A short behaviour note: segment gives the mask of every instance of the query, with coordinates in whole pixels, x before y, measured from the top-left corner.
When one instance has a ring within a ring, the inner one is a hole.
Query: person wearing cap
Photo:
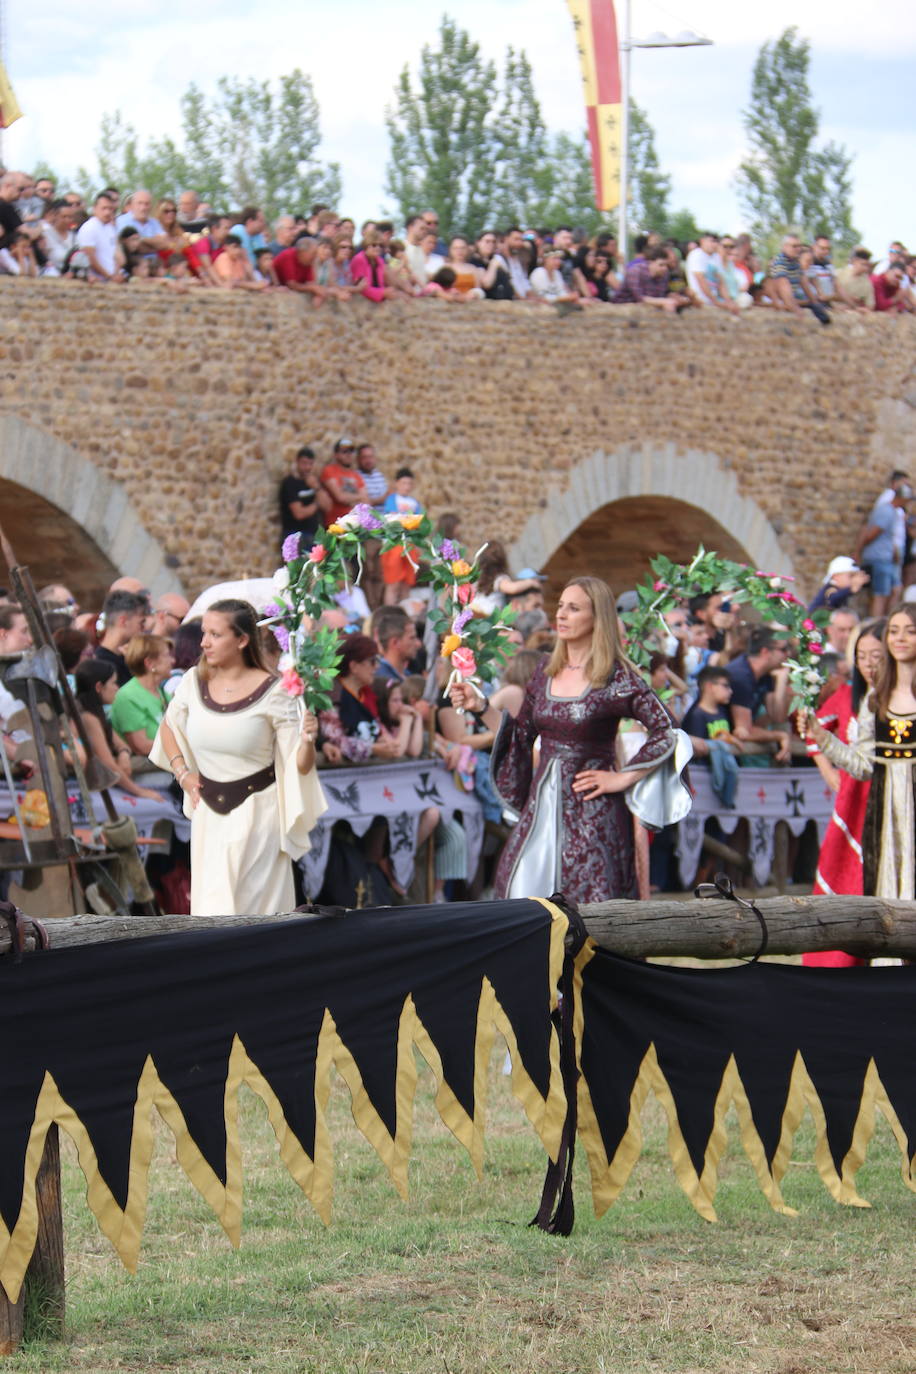
[[[350,438],[342,437],[335,443],[332,460],[321,471],[321,484],[328,496],[330,503],[325,515],[325,523],[329,526],[347,514],[355,505],[366,501],[367,496],[365,483],[361,474],[355,467],[355,445]]]
[[[893,498],[889,501],[880,499],[873,508],[859,537],[857,551],[860,560],[871,569],[872,597],[870,611],[872,617],[884,616],[899,594],[902,577],[902,569],[899,552],[896,548],[897,510],[905,510],[913,496],[913,489],[907,481],[900,481],[895,485]]]
[[[854,559],[848,556],[838,556],[832,560],[828,567],[826,578],[808,607],[809,613],[825,607],[834,610],[841,608],[869,581],[869,574],[862,569]]]

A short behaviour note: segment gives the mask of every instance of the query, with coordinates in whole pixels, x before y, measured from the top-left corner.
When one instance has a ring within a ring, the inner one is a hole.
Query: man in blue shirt
[[[256,266],[256,253],[268,247],[264,234],[266,226],[266,217],[261,209],[249,206],[242,210],[237,224],[233,226],[232,232],[242,243],[252,267]]]
[[[893,498],[889,501],[880,499],[870,513],[866,525],[859,538],[860,560],[870,570],[872,581],[872,598],[870,612],[872,616],[884,616],[901,585],[902,571],[895,547],[895,536],[898,520],[897,509],[906,509],[913,496],[913,488],[904,480],[895,485]]]
[[[751,632],[747,653],[738,656],[727,665],[726,671],[732,690],[730,705],[735,734],[739,739],[764,743],[778,742],[775,762],[787,762],[790,752],[790,734],[788,730],[775,731],[763,728],[755,723],[760,710],[764,705],[771,721],[782,725],[788,718],[788,674],[782,673],[778,682],[772,674],[785,662],[790,644],[786,638],[777,638],[776,632],[770,626],[757,626]]]

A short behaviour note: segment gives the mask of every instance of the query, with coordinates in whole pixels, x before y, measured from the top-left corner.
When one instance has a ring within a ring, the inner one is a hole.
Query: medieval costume
[[[858,736],[854,744],[844,744],[836,735],[828,735],[818,744],[828,759],[858,780],[871,779],[862,832],[863,894],[890,899],[912,900],[916,894],[916,802],[913,797],[916,783],[916,715],[902,716],[891,713],[882,721],[864,703],[858,715]]]
[[[530,681],[517,718],[505,716],[492,752],[491,776],[503,802],[522,814],[501,856],[494,887],[498,897],[547,896],[558,890],[575,902],[594,902],[635,895],[634,845],[632,820],[623,793],[602,794],[589,801],[571,789],[575,775],[587,769],[618,770],[615,746],[620,721],[629,717],[643,726],[648,734],[645,744],[626,764],[627,770],[653,767],[674,752],[675,738],[668,714],[646,683],[631,668],[619,663],[604,686],[589,686],[576,698],[554,698],[550,679],[541,663]],[[532,751],[539,736],[541,752],[535,772]]]
[[[821,846],[813,892],[819,895],[830,894],[863,895],[863,881],[861,840],[871,779],[855,777],[844,769],[832,816]],[[853,711],[852,686],[846,682],[825,701],[817,714],[818,723],[842,742],[854,746],[858,735],[858,721]],[[807,966],[840,967],[860,965],[866,962],[842,951],[818,951],[802,954],[802,963]]]
[[[249,696],[227,705],[214,701],[195,667],[182,677],[164,717],[190,770],[201,777],[201,799],[195,809],[186,793],[183,807],[191,822],[191,913],[195,915],[266,915],[293,910],[295,903],[292,863],[309,849],[309,835],[326,806],[316,769],[300,774],[296,761],[300,737],[295,701],[284,692],[277,678],[268,678]],[[162,768],[170,767],[158,734],[149,757]]]

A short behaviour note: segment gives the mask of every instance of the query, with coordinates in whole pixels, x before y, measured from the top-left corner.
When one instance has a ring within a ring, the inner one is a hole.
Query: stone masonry
[[[706,310],[671,319],[637,307],[597,309],[569,316],[509,304],[424,301],[316,309],[295,294],[199,291],[180,297],[158,282],[103,289],[62,281],[22,282],[0,281],[0,506],[14,545],[25,543],[41,524],[45,545],[57,519],[61,539],[40,557],[85,560],[87,546],[98,550],[97,582],[108,567],[142,576],[157,590],[180,585],[192,596],[212,581],[271,572],[277,560],[276,488],[299,444],[310,443],[324,460],[340,434],[374,442],[386,472],[408,462],[419,476],[419,494],[432,512],[459,510],[470,547],[490,536],[504,540],[516,566],[589,556],[602,565],[584,570],[625,577],[622,551],[636,571],[654,553],[721,539],[756,564],[795,572],[804,591],[814,586],[832,555],[848,551],[870,502],[892,466],[916,471],[916,319],[841,316],[828,328],[761,310],[739,321]],[[14,528],[20,488],[49,518],[30,515]],[[593,532],[587,545],[575,543],[580,525]]]

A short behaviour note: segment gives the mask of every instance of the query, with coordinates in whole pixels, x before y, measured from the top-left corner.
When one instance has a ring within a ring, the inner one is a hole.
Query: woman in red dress
[[[814,894],[863,895],[863,879],[861,839],[871,779],[856,779],[829,762],[809,737],[809,748],[827,782],[836,792],[834,811],[823,840],[813,890]],[[860,700],[874,684],[876,672],[884,657],[883,640],[885,622],[881,620],[863,626],[854,642],[853,681],[844,684],[827,699],[817,713],[818,723],[845,743],[854,744]],[[860,965],[867,962],[840,951],[805,952],[801,962],[807,966],[840,967]]]

